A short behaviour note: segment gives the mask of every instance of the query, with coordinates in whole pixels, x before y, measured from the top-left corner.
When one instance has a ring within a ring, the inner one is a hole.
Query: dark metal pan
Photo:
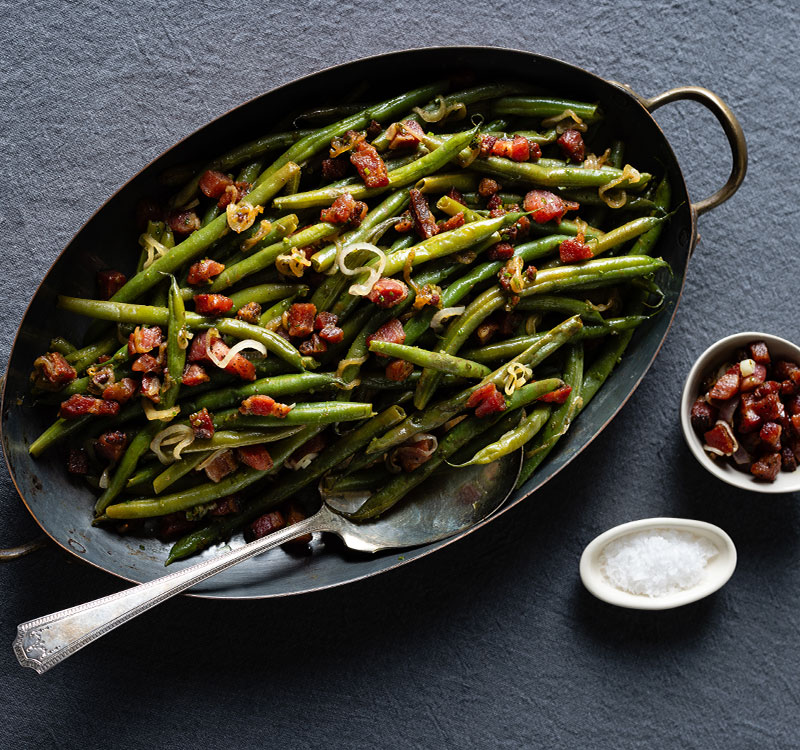
[[[32,361],[57,333],[77,341],[87,322],[55,313],[56,294],[92,296],[95,271],[104,266],[125,269],[132,264],[130,237],[135,236],[134,207],[140,198],[151,194],[164,170],[183,163],[202,162],[219,150],[219,143],[241,142],[270,131],[278,122],[306,109],[335,103],[343,82],[363,84],[365,101],[381,99],[448,71],[472,75],[475,80],[526,80],[566,97],[600,102],[614,131],[626,141],[626,159],[641,169],[667,174],[673,186],[674,204],[679,207],[663,233],[657,253],[669,261],[675,274],[665,280],[665,310],[639,329],[623,362],[539,471],[512,496],[502,512],[529,496],[569,463],[605,427],[631,395],[651,365],[668,332],[680,298],[689,259],[697,241],[697,217],[725,201],[740,185],[747,167],[746,145],[740,126],[727,106],[712,92],[696,87],[681,87],[647,100],[626,88],[564,62],[521,51],[478,47],[450,47],[395,52],[336,66],[270,91],[206,125],[162,155],[126,184],[85,224],[47,273],[24,316],[10,359],[2,395],[2,442],[11,477],[31,514],[54,541],[81,559],[128,580],[142,582],[163,575],[167,546],[157,541],[122,537],[89,524],[93,499],[87,490],[67,479],[62,458],[56,453],[34,462],[26,448],[52,418],[52,409],[31,407],[25,398]],[[316,544],[309,557],[297,558],[278,550],[232,569],[193,589],[195,595],[222,598],[257,598],[294,594],[340,585],[408,563],[460,538],[474,529],[453,538],[406,552],[401,562],[396,555],[353,558]],[[733,169],[726,185],[711,197],[695,204],[690,201],[678,161],[651,113],[665,103],[692,98],[706,106],[721,123],[732,149]]]

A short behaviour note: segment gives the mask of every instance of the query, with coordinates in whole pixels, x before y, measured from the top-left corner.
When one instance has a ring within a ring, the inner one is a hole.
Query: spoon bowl
[[[730,578],[736,566],[737,554],[733,542],[727,533],[717,526],[701,521],[677,518],[652,518],[634,521],[617,526],[600,535],[587,545],[580,560],[580,576],[585,587],[597,598],[614,605],[633,609],[660,610],[678,607],[701,599],[720,589]],[[647,530],[671,530],[687,532],[706,539],[716,546],[718,553],[706,563],[701,581],[697,584],[682,591],[653,597],[628,592],[615,587],[603,573],[601,559],[602,553],[610,543],[628,535]]]
[[[41,674],[96,639],[156,605],[229,568],[298,537],[317,532],[330,532],[339,536],[348,547],[357,551],[374,553],[384,550],[419,546],[454,535],[478,523],[496,511],[513,491],[522,465],[522,449],[491,463],[456,469],[448,468],[434,475],[416,492],[377,520],[355,525],[326,503],[313,516],[254,541],[171,574],[106,597],[21,624],[12,646],[19,663]]]

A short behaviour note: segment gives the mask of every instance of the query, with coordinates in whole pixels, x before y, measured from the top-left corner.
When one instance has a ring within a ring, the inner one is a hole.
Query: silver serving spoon
[[[110,631],[169,598],[237,564],[302,535],[317,532],[330,532],[338,535],[349,549],[369,552],[418,546],[446,538],[477,524],[499,508],[514,488],[522,463],[522,450],[489,464],[446,469],[428,479],[422,488],[375,522],[354,524],[330,508],[330,504],[342,510],[343,498],[329,498],[315,515],[255,541],[173,573],[102,598],[20,624],[13,647],[20,664],[41,674]]]

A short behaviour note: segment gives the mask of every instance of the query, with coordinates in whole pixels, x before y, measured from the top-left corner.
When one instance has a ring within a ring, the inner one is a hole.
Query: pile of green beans
[[[161,250],[151,262],[132,236],[125,282],[109,300],[59,296],[60,311],[94,320],[83,343],[55,336],[48,346],[74,368],[76,377],[56,393],[34,390],[34,397],[49,408],[74,396],[100,396],[94,377],[101,366],[115,379],[139,377],[126,341],[135,327],[161,327],[165,343],[157,412],[138,394],[114,416],[59,417],[29,447],[37,459],[51,449],[83,447],[88,463],[87,485],[99,490],[93,523],[140,534],[159,533],[151,519],[179,520],[189,529],[172,547],[167,563],[183,559],[242,530],[264,514],[291,508],[291,519],[315,509],[306,490],[319,484],[332,494],[367,489],[369,497],[348,517],[359,523],[386,513],[456,453],[472,452],[464,464],[488,463],[522,448],[525,457],[519,487],[530,478],[612,372],[638,328],[655,311],[648,297],[658,289],[656,275],[669,267],[654,251],[672,205],[669,183],[658,175],[628,169],[622,141],[604,141],[603,111],[596,103],[536,95],[526,85],[490,83],[455,92],[442,80],[362,108],[346,105],[316,109],[287,121],[324,124],[319,128],[270,133],[210,158],[164,203],[164,216],[143,229]],[[246,352],[257,374],[249,383],[206,362],[209,381],[195,386],[183,383],[189,339],[213,328],[228,346],[245,339],[264,348],[267,357]],[[369,188],[358,174],[327,182],[320,176],[333,139],[370,129],[369,141],[387,165],[387,183]],[[295,304],[310,302],[318,313],[335,314],[342,339],[311,355],[288,333],[287,317]],[[232,231],[228,213],[200,191],[205,169],[221,171],[247,186],[239,200],[261,212],[242,234]],[[179,456],[150,449],[155,437],[171,425],[188,425],[203,408],[210,413],[215,435],[196,439]],[[255,447],[267,448],[272,465],[260,469],[243,462],[216,482],[201,469],[218,453]],[[545,190],[581,207],[559,220],[540,223],[523,206],[530,190]],[[523,161],[480,152],[482,137],[512,139],[516,133],[542,148],[542,158]],[[407,295],[387,309],[354,292],[376,272],[405,284]],[[426,237],[394,228],[418,203],[422,195],[439,225],[456,216],[456,226]],[[566,158],[558,143],[563,130],[575,128],[576,117],[588,152],[607,156],[589,167]],[[367,206],[360,222],[341,225],[321,218],[320,212],[346,193]],[[292,406],[284,416],[257,416],[240,410],[243,400],[262,395]],[[117,460],[106,466],[95,450],[101,434],[124,430],[126,446]],[[230,312],[209,316],[193,311],[196,294],[222,294],[233,302]],[[394,122],[418,122],[425,131],[417,144],[393,151]],[[203,258],[223,263],[225,268],[204,285],[189,285],[189,267]],[[473,411],[472,396],[496,390],[503,394],[503,408],[483,417]],[[197,212],[200,227],[183,237],[170,229],[170,212]],[[560,247],[577,239],[590,247],[593,258],[578,262],[560,261]],[[429,446],[424,461],[403,471],[398,452],[420,443]],[[403,330],[402,341],[384,339],[378,329],[389,323]],[[348,247],[367,242],[380,248],[348,254]],[[502,282],[515,266],[518,274],[515,287]],[[284,264],[286,257],[306,258],[306,266]]]

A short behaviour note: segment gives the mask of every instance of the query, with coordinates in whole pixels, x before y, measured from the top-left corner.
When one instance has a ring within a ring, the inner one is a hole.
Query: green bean
[[[383,485],[393,477],[381,464],[374,467],[344,476],[340,475],[329,475],[322,480],[322,486],[325,494],[336,494],[364,490],[370,490]]]
[[[498,157],[477,158],[470,167],[476,171],[496,176],[519,180],[534,185],[548,187],[601,187],[622,176],[622,170],[615,170],[611,168],[591,169],[575,166],[546,166],[533,162],[518,162]],[[618,184],[618,187],[634,191],[645,188],[652,176],[648,173],[642,173],[637,181],[627,178]]]
[[[483,378],[490,374],[491,370],[487,367],[471,361],[444,353],[431,352],[417,347],[377,340],[373,340],[369,346],[370,351],[406,361],[424,367],[433,369],[439,372],[448,373],[468,378]]]
[[[252,431],[237,431],[219,430],[209,439],[196,440],[184,449],[181,454],[188,454],[199,452],[205,453],[223,448],[234,448],[275,442],[293,436],[305,428],[301,425],[288,425],[270,429],[260,429]]]
[[[163,409],[169,409],[176,403],[186,360],[186,347],[182,344],[186,331],[186,313],[183,301],[175,277],[171,275],[168,303],[169,322],[168,327],[166,360],[167,364],[167,373],[164,380],[161,402]]]
[[[201,219],[201,227],[208,225],[222,213],[222,209],[217,205],[219,204],[214,203],[207,208],[203,215]]]
[[[148,487],[152,492],[152,482],[163,470],[163,465],[156,461],[154,464],[137,470],[128,480],[126,484],[125,491],[137,491],[141,488]]]
[[[462,352],[470,360],[486,364],[507,359],[519,353],[546,334],[542,333],[511,338]],[[625,317],[604,319],[603,325],[584,326],[575,336],[575,340],[586,341],[631,331],[646,320],[648,316],[638,315],[630,315]]]
[[[547,421],[551,410],[548,405],[542,405],[533,409],[529,414],[525,415],[517,426],[505,433],[497,440],[479,451],[468,461],[457,466],[461,467],[476,464],[488,464],[520,448],[530,441],[541,429]]]
[[[204,452],[185,458],[172,464],[161,472],[157,477],[152,480],[153,494],[158,495],[179,479],[192,471],[211,454],[207,452]]]
[[[237,182],[253,183],[257,178],[263,169],[263,159],[257,159],[242,167],[236,179]]]
[[[101,424],[111,424],[111,418],[107,418],[100,421],[90,415],[68,420],[60,417],[32,442],[28,449],[31,456],[37,458],[54,445],[79,431],[90,423]]]
[[[263,312],[259,320],[259,325],[265,327],[272,321],[282,318],[284,312],[288,311],[297,297],[294,295],[278,302]]]
[[[297,126],[299,122],[322,122],[349,116],[357,113],[364,109],[363,104],[342,104],[334,106],[321,107],[303,112],[293,120],[293,125]]]
[[[568,109],[572,111],[585,122],[592,123],[602,118],[598,105],[565,99],[536,97],[503,97],[493,103],[492,112],[496,115],[508,115],[539,118],[548,118],[560,116]]]
[[[465,222],[472,223],[487,219],[483,215],[467,207],[463,204],[444,194],[436,203],[436,207],[451,217],[460,213],[464,214]]]
[[[660,258],[655,259],[644,256],[627,256],[596,259],[586,261],[578,265],[566,265],[540,270],[535,278],[519,295],[524,298],[532,295],[566,291],[572,289],[587,289],[610,285],[620,281],[628,280],[652,274],[661,268],[667,268],[668,264]]]
[[[232,406],[254,395],[269,395],[274,398],[289,395],[305,393],[310,394],[318,390],[329,390],[341,382],[334,374],[305,372],[273,376],[260,379],[244,385],[216,390],[200,396],[189,403],[183,404],[182,413],[189,414],[205,408],[211,411]]]
[[[61,336],[52,338],[48,346],[48,351],[52,352],[56,352],[62,355],[70,355],[75,353],[78,351],[77,347],[70,343],[67,339]]]
[[[461,196],[467,205],[478,210],[483,210],[483,206],[486,200],[483,196],[476,192],[466,192]],[[503,205],[515,204],[522,205],[524,198],[522,194],[503,192],[495,193]]]
[[[99,497],[95,505],[95,516],[103,515],[107,508],[122,491],[135,471],[139,460],[148,449],[152,440],[164,424],[160,419],[149,423],[136,433],[126,448],[113,473],[109,480],[108,486]]]
[[[268,350],[298,369],[303,370],[308,363],[290,343],[271,331],[236,319],[221,318],[213,319],[194,313],[186,312],[186,323],[189,328],[203,330],[214,327],[221,333],[230,335],[240,339],[252,338],[263,344]],[[167,308],[136,304],[97,300],[89,300],[62,296],[58,298],[58,306],[66,310],[91,317],[118,322],[136,322],[147,325],[167,325],[169,313]]]
[[[557,191],[564,199],[574,201],[579,203],[583,206],[594,206],[604,208],[611,208],[599,195],[597,190],[593,190],[589,188],[573,188]],[[624,205],[613,210],[617,211],[624,210],[640,210],[649,211],[655,206],[654,202],[649,198],[639,195],[629,195]]]
[[[549,313],[558,313],[566,315],[580,315],[584,322],[603,325],[606,321],[596,307],[587,301],[582,301],[567,297],[542,295],[525,298],[515,307],[515,311],[523,311]]]
[[[200,179],[207,170],[214,170],[224,172],[246,161],[260,157],[272,150],[280,148],[287,148],[297,141],[313,132],[309,130],[301,130],[284,133],[272,134],[246,143],[237,147],[206,164],[171,200],[171,206],[176,208],[184,206],[193,200],[197,192]],[[244,181],[252,182],[256,178],[250,179]]]
[[[437,193],[443,193],[448,191],[453,188],[462,192],[475,191],[477,187],[478,180],[477,176],[465,171],[448,174],[437,174],[424,177],[416,183],[415,188],[424,194]]]
[[[584,357],[583,346],[580,342],[567,347],[567,356],[564,377],[565,383],[572,388],[569,395],[564,403],[556,408],[550,417],[544,429],[539,433],[530,449],[526,453],[526,457],[517,482],[517,487],[522,486],[553,448],[560,438],[568,429],[572,420],[582,407],[581,390],[583,379]]]
[[[286,164],[292,162],[303,163],[321,150],[329,146],[331,139],[350,130],[356,130],[366,127],[373,119],[380,122],[393,118],[410,108],[427,100],[441,91],[446,85],[442,82],[436,82],[413,90],[365,109],[328,126],[311,132],[292,146],[261,174],[256,183],[258,186]]]
[[[499,96],[521,93],[524,89],[514,84],[491,84],[472,88],[446,95],[442,97],[447,106],[458,103],[467,105],[495,98]],[[385,150],[390,143],[385,131],[374,139],[372,143],[379,150]],[[412,120],[419,123],[425,122],[418,112],[408,112],[401,120]],[[439,105],[433,103],[421,108],[427,113],[434,114],[438,111]]]
[[[311,245],[338,232],[339,226],[326,222],[322,222],[306,228],[276,243],[269,245],[234,264],[227,266],[225,270],[215,278],[208,290],[212,293],[218,293],[237,283],[247,276],[251,275],[275,263],[279,255],[290,253],[293,248]]]
[[[515,223],[524,213],[511,212],[501,216],[468,223],[457,228],[429,238],[410,248],[396,252],[387,257],[383,275],[388,276],[396,274],[404,269],[409,257],[413,255],[412,267],[465,250],[486,239],[498,231]],[[379,261],[373,260],[366,264],[369,267],[376,266]],[[359,277],[360,282],[368,277],[364,273],[363,278]]]
[[[305,486],[314,483],[328,471],[343,464],[345,460],[362,449],[373,437],[402,420],[406,414],[399,407],[393,406],[339,439],[336,443],[327,448],[303,471],[284,476],[271,486],[270,491],[251,501],[241,514],[221,519],[213,524],[193,532],[179,540],[170,551],[167,564],[186,557],[205,548],[216,541],[228,538],[233,532],[267,512],[287,498],[295,494]]]
[[[547,145],[556,141],[559,136],[558,132],[554,127],[544,132],[524,130],[514,130],[512,134],[522,136],[531,141],[541,145]],[[486,126],[485,134],[503,138],[508,137],[509,132],[508,127],[502,128],[493,127],[493,122]]]
[[[275,198],[273,204],[277,210],[289,210],[330,205],[340,194],[349,193],[357,200],[367,199],[385,192],[412,184],[427,175],[434,173],[443,166],[463,148],[471,142],[478,131],[476,127],[459,134],[435,150],[411,163],[388,172],[388,184],[383,187],[370,188],[363,184],[342,186],[337,188],[323,188],[313,191]]]
[[[601,238],[589,240],[589,244],[595,257],[645,233],[664,223],[667,217],[656,217],[648,216],[635,219],[605,233]]]
[[[559,223],[553,222],[547,222],[540,224],[532,221],[529,228],[531,234],[542,236],[549,236],[557,233],[574,237],[582,232],[587,240],[595,239],[599,239],[604,236],[604,232],[598,228],[590,225],[585,225],[577,221],[563,220]]]
[[[630,250],[628,255],[650,255],[658,240],[662,232],[664,224],[660,223],[639,237]],[[666,177],[659,182],[654,195],[654,202],[656,206],[656,211],[661,211],[665,212],[669,210],[671,202],[671,185]]]
[[[515,362],[534,368],[574,336],[583,327],[579,317],[575,316],[555,327],[510,361],[505,363],[477,385],[468,388],[451,397],[410,416],[402,423],[379,438],[373,440],[367,448],[366,453],[382,453],[390,448],[400,444],[419,432],[432,430],[442,425],[461,411],[473,392],[487,383],[493,383],[497,386],[501,385],[506,376],[508,366]],[[542,389],[540,395],[555,389],[562,383],[559,379],[545,379],[532,384]]]
[[[99,357],[111,354],[119,347],[119,342],[116,336],[111,336],[77,350],[65,356],[66,361],[71,364],[78,373],[83,372],[87,367],[96,362]]]
[[[233,302],[232,313],[250,302],[255,302],[260,304],[290,297],[302,296],[308,293],[309,287],[305,285],[295,284],[264,284],[251,287],[228,295]]]
[[[245,429],[313,424],[318,425],[330,424],[341,421],[348,421],[364,419],[373,416],[372,405],[368,403],[361,403],[331,401],[327,402],[308,402],[295,404],[285,417],[250,416],[244,415],[237,409],[220,412],[213,415],[215,429]]]
[[[408,191],[402,190],[393,193],[380,204],[369,212],[359,227],[346,233],[340,237],[340,244],[348,245],[367,240],[379,224],[398,214],[405,209],[409,201]],[[311,257],[312,267],[315,271],[324,272],[333,266],[336,258],[337,247],[334,243],[320,250]],[[326,309],[325,305],[317,305],[318,309]]]

